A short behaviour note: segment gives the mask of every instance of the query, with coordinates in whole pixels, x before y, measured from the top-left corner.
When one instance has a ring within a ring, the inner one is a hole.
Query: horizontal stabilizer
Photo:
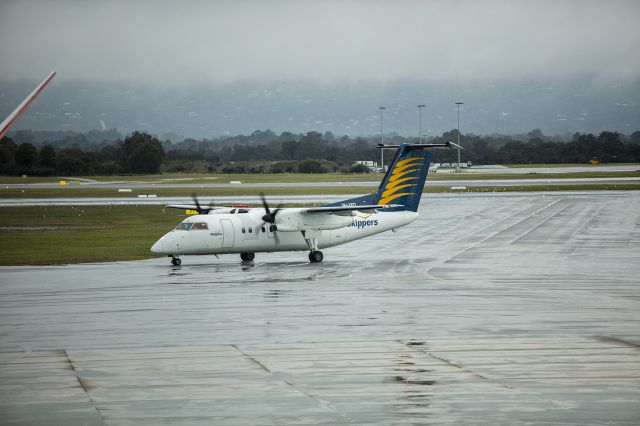
[[[464,149],[456,143],[450,142],[445,143],[437,144],[403,144],[404,148],[415,149]],[[400,145],[391,145],[377,144],[375,148],[382,149],[396,149],[400,147]]]

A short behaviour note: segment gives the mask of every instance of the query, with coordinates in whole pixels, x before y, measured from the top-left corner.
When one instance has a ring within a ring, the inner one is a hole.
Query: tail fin
[[[395,156],[384,178],[381,183],[377,193],[378,196],[377,203],[381,205],[392,204],[399,204],[405,207],[406,210],[417,211],[420,200],[428,173],[433,154],[430,150],[421,149],[419,145],[406,145],[404,144],[399,146]]]
[[[0,140],[10,128],[10,127],[28,107],[34,100],[49,82],[56,74],[55,70],[47,76],[18,106],[0,125]]]
[[[384,205],[391,204],[403,206],[396,208],[404,210],[417,211],[433,155],[432,149],[445,148],[451,148],[454,144],[447,143],[443,144],[411,144],[389,145],[378,145],[379,149],[397,148],[394,158],[376,193],[335,203],[329,206],[340,205],[370,205],[375,204]]]

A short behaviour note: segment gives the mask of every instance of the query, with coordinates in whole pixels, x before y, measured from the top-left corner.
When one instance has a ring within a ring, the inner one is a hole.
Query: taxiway
[[[640,408],[640,192],[584,192],[583,193],[453,194],[424,197],[419,220],[407,228],[326,250],[324,264],[308,264],[305,253],[258,254],[254,263],[242,263],[235,257],[184,257],[182,267],[171,267],[166,257],[147,261],[43,267],[3,267],[0,276],[0,423],[57,424],[199,424],[236,425],[259,424],[639,424]]]

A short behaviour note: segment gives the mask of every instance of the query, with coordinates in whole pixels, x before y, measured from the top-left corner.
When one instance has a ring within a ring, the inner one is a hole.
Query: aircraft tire
[[[180,266],[181,264],[181,259],[174,257],[172,257],[171,264],[175,266]]]
[[[240,254],[241,260],[246,261],[250,261],[254,260],[255,257],[255,253],[248,252],[246,253],[242,253]]]
[[[310,262],[314,263],[318,263],[323,261],[323,253],[320,251],[311,251],[309,254],[309,258]]]

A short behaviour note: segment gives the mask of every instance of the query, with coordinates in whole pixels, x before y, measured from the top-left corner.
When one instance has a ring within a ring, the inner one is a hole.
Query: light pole
[[[383,130],[383,111],[387,108],[383,106],[379,106],[380,114],[380,131],[381,145],[384,145]],[[385,172],[384,167],[384,148],[380,148],[381,156],[381,168],[383,173]]]
[[[419,136],[419,144],[422,144],[422,118],[421,120],[422,114],[422,108],[426,107],[425,106],[424,104],[421,104],[417,106],[419,110],[420,121]]]
[[[457,106],[457,142],[458,146],[457,151],[458,158],[457,167],[457,171],[459,174],[460,170],[460,105],[464,105],[464,102],[454,102]]]

